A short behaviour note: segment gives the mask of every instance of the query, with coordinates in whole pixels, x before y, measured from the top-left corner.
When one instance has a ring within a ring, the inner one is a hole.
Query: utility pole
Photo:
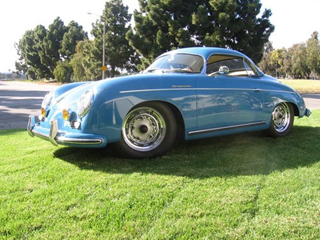
[[[106,65],[105,64],[105,40],[106,24],[106,18],[103,16],[101,16],[101,18],[100,22],[103,22],[103,50],[102,65],[101,70],[102,68],[102,79],[105,79],[105,72],[107,69]],[[88,12],[89,15],[94,15],[99,16],[99,15]]]

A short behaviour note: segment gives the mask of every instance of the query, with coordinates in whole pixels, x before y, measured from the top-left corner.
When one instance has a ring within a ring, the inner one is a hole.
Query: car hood
[[[56,89],[54,93],[53,94],[54,97],[53,102],[54,103],[53,108],[59,108],[63,107],[64,108],[68,106],[66,105],[71,105],[75,102],[79,101],[83,93],[84,93],[90,89],[95,85],[95,82],[86,82],[69,90],[61,94],[57,94],[60,90],[60,88]]]
[[[180,84],[184,83],[186,79],[195,80],[200,74],[173,73],[143,73],[141,74],[132,75],[128,76],[124,76],[91,82],[84,82],[79,86],[73,88],[59,96],[55,99],[56,105],[60,107],[63,106],[64,108],[68,105],[71,105],[79,101],[81,97],[84,93],[88,91],[92,91],[95,97],[99,97],[101,95],[107,96],[111,99],[117,95],[120,91],[149,89],[151,88],[158,87],[163,88],[170,87],[175,84]]]

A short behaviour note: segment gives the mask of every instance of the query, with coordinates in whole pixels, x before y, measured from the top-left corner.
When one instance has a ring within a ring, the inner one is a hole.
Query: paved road
[[[313,110],[315,110],[320,109],[320,94],[303,94],[302,97],[303,97],[307,107],[308,108],[312,111]]]
[[[26,128],[28,121],[28,115],[40,115],[41,102],[46,93],[50,91],[56,87],[51,85],[43,85],[21,82],[16,82],[0,81],[0,129]]]
[[[29,83],[19,82],[12,82],[0,81],[0,129],[10,129],[21,128],[25,129],[27,127],[28,117],[30,115],[40,115],[40,109],[42,100],[46,93],[50,91],[56,87],[51,85],[42,85]],[[312,110],[320,109],[320,94],[303,94],[307,107]]]

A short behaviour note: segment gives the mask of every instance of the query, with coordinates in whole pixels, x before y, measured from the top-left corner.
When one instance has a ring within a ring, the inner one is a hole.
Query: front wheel
[[[121,139],[116,145],[120,153],[126,157],[139,158],[150,158],[160,156],[166,153],[173,145],[176,137],[177,129],[176,119],[170,108],[163,104],[159,103],[149,103],[142,106],[135,108],[129,112],[125,118],[122,126]]]
[[[270,126],[268,130],[269,134],[274,137],[281,137],[285,136],[289,134],[293,125],[294,119],[294,114],[292,105],[287,103],[279,103],[275,108],[272,113],[271,118]]]

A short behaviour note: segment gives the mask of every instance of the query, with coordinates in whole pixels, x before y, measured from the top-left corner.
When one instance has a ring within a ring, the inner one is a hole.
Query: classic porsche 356
[[[94,82],[79,82],[63,85],[47,94],[42,103],[41,114],[38,118],[30,115],[27,129],[29,134],[48,140],[55,145],[59,144],[68,146],[102,148],[113,142],[120,152],[126,156],[134,158],[148,158],[163,155],[172,147],[177,137],[187,140],[204,138],[250,131],[267,130],[273,137],[280,137],[288,135],[292,128],[295,116],[300,117],[309,116],[311,112],[307,109],[302,98],[296,91],[280,82],[276,79],[264,74],[248,57],[239,52],[222,48],[200,47],[177,49],[163,54],[143,72],[136,75],[113,78]]]

